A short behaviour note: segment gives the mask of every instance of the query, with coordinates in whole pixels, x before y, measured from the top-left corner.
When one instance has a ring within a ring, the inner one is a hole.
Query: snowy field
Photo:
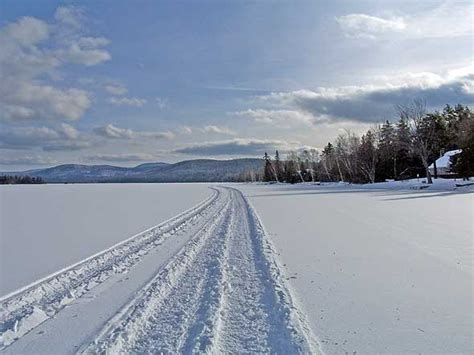
[[[403,188],[396,183],[383,186],[315,185],[214,184],[162,184],[1,186],[1,281],[4,294],[54,272],[58,272],[0,299],[0,352],[7,354],[58,353],[140,353],[147,352],[184,353],[197,352],[220,353],[322,353],[333,354],[413,353],[473,354],[474,200],[472,186],[458,188],[444,180],[434,189],[417,190],[423,183],[412,181]]]
[[[240,185],[239,189],[246,195],[259,214],[278,251],[291,287],[321,344],[323,350],[329,354],[406,353],[455,353],[470,354],[474,352],[473,287],[474,193],[450,191],[371,190],[340,186],[336,187],[290,185]]]
[[[59,184],[57,185],[22,185],[0,186],[0,296],[16,289],[89,256],[148,228],[156,225],[195,205],[211,194],[206,184]]]

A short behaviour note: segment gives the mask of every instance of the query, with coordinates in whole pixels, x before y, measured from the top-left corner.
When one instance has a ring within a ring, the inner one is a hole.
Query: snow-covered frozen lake
[[[57,185],[22,185],[0,186],[0,296],[14,290],[87,257],[144,230],[160,223],[199,203],[212,193],[207,184],[59,184]]]
[[[290,283],[314,332],[321,342],[323,351],[329,354],[406,353],[472,353],[474,334],[473,287],[474,193],[373,190],[362,190],[340,187],[334,188],[294,185],[239,185],[241,189],[256,209],[279,252],[289,278]]]
[[[238,315],[256,314],[254,308],[262,314],[263,328],[276,329],[267,319],[285,319],[275,313],[284,303],[271,307],[264,303],[259,306],[246,290],[253,287],[255,294],[269,294],[268,274],[280,291],[288,286],[292,308],[301,311],[304,334],[313,334],[326,354],[407,353],[473,353],[474,193],[454,191],[374,190],[343,186],[227,184],[240,190],[258,213],[272,245],[280,262],[272,266],[283,272],[285,282],[272,278],[282,272],[266,274],[264,265],[255,262],[266,258],[254,234],[259,228],[243,198],[233,190],[223,188],[201,207],[192,210],[173,232],[158,232],[157,237],[164,244],[147,244],[135,253],[131,247],[122,253],[136,257],[136,266],[130,265],[126,274],[111,268],[98,271],[103,280],[90,282],[86,272],[98,268],[92,261],[81,268],[85,286],[78,283],[76,300],[47,321],[32,325],[40,330],[28,333],[10,348],[12,352],[34,348],[51,352],[74,348],[95,337],[104,320],[116,314],[125,315],[120,309],[138,294],[160,297],[160,292],[143,293],[143,287],[155,287],[147,282],[153,275],[158,289],[169,287],[173,295],[158,302],[153,299],[146,304],[163,307],[156,318],[149,320],[152,330],[161,325],[171,339],[178,337],[177,328],[186,334],[186,329],[174,315],[177,308],[187,314],[210,304],[207,296],[214,294],[217,308],[226,310],[228,316],[216,321],[213,311],[209,311],[209,322],[219,329],[219,324],[226,324],[221,341],[234,339],[235,332],[254,334],[251,327],[232,326]],[[208,184],[92,184],[80,185],[0,186],[1,245],[0,296],[80,260],[193,207],[212,195]],[[244,342],[234,343],[243,353],[257,343],[243,336]],[[233,283],[234,287],[221,287],[217,275]],[[163,270],[179,270],[168,281]],[[131,334],[135,334],[134,317],[128,317]],[[198,313],[191,323],[203,324]],[[147,338],[135,349],[147,348]],[[103,259],[113,264],[113,257],[107,254]],[[188,263],[180,264],[182,255],[187,255]],[[70,275],[60,279],[69,286]],[[131,303],[141,305],[141,297]],[[242,324],[254,324],[243,318]],[[269,344],[276,345],[275,338],[271,338]],[[41,293],[33,293],[29,296],[40,297]],[[219,274],[216,265],[223,267]]]

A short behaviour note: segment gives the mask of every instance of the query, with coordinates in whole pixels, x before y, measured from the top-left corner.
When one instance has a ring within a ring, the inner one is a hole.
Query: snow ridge
[[[135,298],[109,321],[95,339],[81,348],[80,352],[88,354],[99,353],[250,353],[320,353],[319,346],[293,302],[289,290],[285,285],[277,262],[258,217],[240,192],[234,189],[223,188],[221,193],[224,197],[217,213],[201,229],[142,289]]]
[[[88,258],[35,282],[0,299],[0,350],[5,348],[37,326],[54,315],[67,305],[107,279],[113,274],[126,272],[153,248],[159,246],[165,239],[187,227],[207,214],[211,214],[218,203],[222,198],[218,189],[213,189],[214,193],[207,199],[196,206],[158,225],[153,227]]]

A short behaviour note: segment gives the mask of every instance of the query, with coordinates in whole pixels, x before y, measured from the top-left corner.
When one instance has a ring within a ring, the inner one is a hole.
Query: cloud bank
[[[262,155],[264,151],[273,151],[278,149],[283,150],[289,150],[294,148],[297,146],[297,142],[291,143],[280,140],[268,140],[236,138],[231,140],[198,143],[174,150],[173,153],[179,153],[184,154],[206,156],[233,155],[254,156],[258,156]]]
[[[260,97],[260,103],[276,107],[287,107],[292,109],[280,110],[269,110],[255,109],[239,112],[240,115],[247,115],[258,121],[272,123],[285,121],[294,123],[300,121],[315,124],[319,122],[355,121],[360,122],[378,122],[394,117],[396,105],[405,105],[416,99],[424,100],[429,108],[439,108],[447,104],[474,104],[474,67],[463,68],[440,75],[432,73],[408,74],[399,77],[383,78],[384,84],[379,84],[360,86],[353,86],[334,88],[321,88],[317,90],[302,90],[286,92],[279,92]]]

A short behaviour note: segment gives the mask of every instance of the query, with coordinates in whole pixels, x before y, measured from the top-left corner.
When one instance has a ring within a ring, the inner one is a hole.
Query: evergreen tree
[[[387,120],[380,128],[379,137],[378,147],[379,157],[379,163],[377,169],[377,173],[378,179],[382,180],[382,181],[388,178],[392,178],[395,179],[397,175],[397,170],[396,163],[397,158],[396,151],[396,133],[395,129],[391,123]]]
[[[366,134],[361,137],[361,143],[359,147],[359,167],[370,183],[374,183],[375,181],[376,166],[378,157],[378,154],[376,144],[376,138],[374,133],[370,129]]]
[[[274,177],[273,170],[270,158],[266,151],[263,158],[264,160],[264,174],[263,179],[265,182],[274,181]]]
[[[334,157],[335,151],[333,146],[329,141],[328,143],[324,148],[322,152],[322,155],[321,164],[323,167],[323,169],[328,181],[333,181],[333,175]]]
[[[277,180],[277,182],[282,180],[282,168],[279,153],[277,149],[275,153],[274,164],[274,168],[275,176]]]
[[[395,138],[395,147],[394,152],[396,159],[396,170],[397,172],[394,178],[397,179],[402,175],[410,176],[409,170],[412,164],[411,141],[411,134],[409,125],[408,121],[405,117],[401,116],[397,124]]]
[[[466,117],[459,123],[457,137],[457,145],[463,151],[456,158],[454,166],[454,171],[464,178],[468,178],[474,176],[474,115],[470,113],[467,117]]]
[[[298,171],[298,163],[297,154],[294,152],[290,152],[287,154],[287,158],[285,162],[285,181],[292,184],[298,182],[299,179],[297,171]]]

